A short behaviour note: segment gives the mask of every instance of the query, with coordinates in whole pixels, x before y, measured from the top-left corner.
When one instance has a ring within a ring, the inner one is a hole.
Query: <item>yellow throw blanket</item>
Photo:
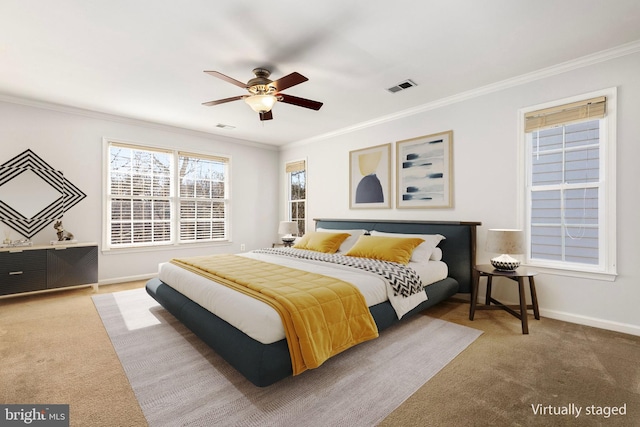
[[[334,355],[357,344],[377,337],[378,333],[376,325],[370,313],[363,296],[355,286],[343,281],[318,274],[235,255],[212,255],[171,260],[172,263],[258,299],[270,305],[279,313],[283,323],[292,361],[293,374],[297,375],[308,369],[315,368]]]

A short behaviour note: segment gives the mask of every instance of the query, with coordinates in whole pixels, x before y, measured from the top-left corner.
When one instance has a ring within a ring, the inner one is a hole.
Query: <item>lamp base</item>
[[[281,241],[282,240],[285,247],[290,247],[292,246],[294,241],[295,241],[295,237],[282,237]]]
[[[502,271],[513,271],[517,269],[520,265],[520,261],[506,254],[503,254],[498,257],[492,258],[490,261],[492,266],[496,269]]]

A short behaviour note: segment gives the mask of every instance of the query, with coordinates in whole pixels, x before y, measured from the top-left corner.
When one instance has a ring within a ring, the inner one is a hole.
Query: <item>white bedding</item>
[[[269,344],[285,338],[285,332],[279,315],[271,306],[170,263],[160,265],[159,279],[262,344]],[[258,253],[249,252],[240,255],[259,260],[308,271],[336,278],[350,283],[357,287],[363,295],[369,307],[389,299],[399,318],[427,298],[423,291],[405,299],[399,296],[394,297],[390,286],[385,279],[376,274],[345,266]],[[431,261],[424,263],[409,263],[421,277],[423,284],[430,284],[447,277],[448,271],[446,264],[440,261]]]

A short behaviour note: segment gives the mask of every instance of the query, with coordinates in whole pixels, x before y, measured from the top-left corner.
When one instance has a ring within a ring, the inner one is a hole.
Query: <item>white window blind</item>
[[[133,245],[145,243],[165,244],[171,241],[171,179],[172,157],[170,152],[155,150],[140,149],[129,146],[112,144],[109,150],[109,180],[108,199],[110,223],[109,236],[109,245]]]
[[[106,202],[105,249],[150,246],[185,243],[228,240],[229,170],[229,158],[221,156],[212,156],[146,147],[108,141],[108,170],[106,194]]]
[[[227,176],[228,158],[205,156],[180,152],[179,157],[179,169],[180,241],[224,240],[227,236]]]

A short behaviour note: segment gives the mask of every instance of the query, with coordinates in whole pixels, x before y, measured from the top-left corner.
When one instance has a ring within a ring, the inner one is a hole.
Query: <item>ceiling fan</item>
[[[315,110],[319,110],[324,103],[280,93],[281,91],[304,82],[309,79],[296,72],[292,73],[274,81],[269,79],[270,71],[263,68],[257,68],[253,70],[255,77],[244,83],[216,71],[203,71],[208,74],[226,81],[249,91],[249,95],[242,95],[203,103],[202,105],[208,106],[212,106],[242,99],[256,112],[258,113],[261,121],[274,119],[271,110],[275,102],[282,102]]]

